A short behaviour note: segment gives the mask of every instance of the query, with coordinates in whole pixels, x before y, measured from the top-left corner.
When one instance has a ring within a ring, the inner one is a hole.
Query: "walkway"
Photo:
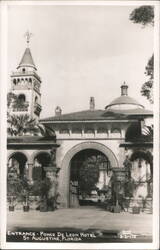
[[[41,212],[33,210],[28,212],[18,211],[12,212],[8,212],[8,225],[7,229],[11,231],[46,231],[50,232],[57,231],[86,231],[117,232],[124,230],[131,230],[131,232],[137,235],[143,235],[151,237],[152,233],[152,215],[143,213],[139,214],[133,214],[125,212],[119,213],[112,213],[99,209],[101,208],[87,207],[80,207],[82,208],[70,209],[60,209],[53,212]]]

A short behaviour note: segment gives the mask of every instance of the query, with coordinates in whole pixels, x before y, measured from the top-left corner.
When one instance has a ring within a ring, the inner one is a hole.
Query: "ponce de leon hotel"
[[[99,179],[96,185],[99,190],[102,190],[109,186],[110,180],[113,175],[119,176],[120,184],[126,170],[127,160],[131,166],[131,176],[139,185],[131,200],[130,207],[135,200],[139,202],[140,206],[143,199],[146,199],[147,208],[150,209],[152,205],[152,186],[153,164],[153,148],[152,137],[147,135],[147,129],[153,117],[152,112],[144,108],[143,104],[132,98],[129,91],[129,83],[122,83],[118,86],[120,94],[114,98],[111,103],[106,103],[106,106],[96,110],[95,97],[90,97],[88,109],[66,114],[65,115],[59,106],[55,108],[55,114],[51,117],[47,117],[44,119],[40,119],[41,108],[41,98],[43,98],[43,93],[41,93],[41,86],[43,83],[38,73],[38,68],[33,59],[31,51],[28,45],[21,59],[17,67],[10,76],[11,80],[11,88],[10,92],[17,96],[17,100],[19,101],[19,105],[10,104],[9,111],[10,115],[22,115],[27,114],[49,130],[54,131],[53,135],[47,136],[35,135],[28,133],[17,136],[8,136],[7,149],[8,147],[8,169],[12,165],[16,165],[19,172],[19,176],[23,176],[26,169],[29,180],[33,182],[38,178],[44,179],[45,173],[44,169],[48,164],[50,157],[50,150],[54,148],[56,153],[56,164],[60,170],[57,177],[58,183],[59,199],[60,207],[76,207],[77,203],[72,197],[71,187],[70,182],[75,183],[78,189],[78,178],[79,169],[88,158],[92,159],[92,164],[97,164],[97,159],[100,159],[99,164]],[[128,189],[123,187],[123,194],[126,200],[128,200]],[[82,198],[79,191],[76,195],[79,207]]]

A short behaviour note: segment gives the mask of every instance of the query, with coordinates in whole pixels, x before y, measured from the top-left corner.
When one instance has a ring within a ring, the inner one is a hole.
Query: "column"
[[[108,138],[112,137],[111,136],[111,124],[108,124]]]
[[[82,125],[82,139],[84,136],[84,125]]]
[[[96,139],[97,135],[97,125],[95,125],[94,128],[94,136]]]
[[[28,177],[30,182],[33,182],[32,175],[33,167],[33,163],[29,163],[27,164],[28,166]]]

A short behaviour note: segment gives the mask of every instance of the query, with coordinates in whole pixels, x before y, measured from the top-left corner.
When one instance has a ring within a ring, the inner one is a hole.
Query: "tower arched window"
[[[36,95],[35,99],[35,103],[38,103],[38,97]]]
[[[32,83],[32,79],[30,78],[29,77],[29,82]]]
[[[13,79],[13,83],[16,85],[17,82],[16,79]]]
[[[18,100],[19,104],[24,104],[26,100],[26,98],[24,94],[20,94],[18,97]]]
[[[25,71],[25,68],[22,68],[22,72],[25,73],[26,69]]]

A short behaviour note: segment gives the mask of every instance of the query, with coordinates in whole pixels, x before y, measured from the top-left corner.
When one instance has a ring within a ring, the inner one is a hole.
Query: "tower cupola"
[[[23,70],[23,68],[31,69],[32,71],[32,69],[37,70],[34,62],[32,56],[31,52],[29,47],[27,48],[26,48],[21,60],[17,68],[18,69],[22,68],[21,69]]]
[[[31,33],[27,31],[25,34],[27,45],[21,60],[17,68],[11,75],[11,91],[16,97],[17,102],[13,103],[11,108],[10,109],[12,114],[17,115],[22,115],[26,114],[30,116],[30,118],[34,119],[38,119],[40,115],[41,109],[41,95],[40,91],[41,83],[41,79],[37,73],[37,69],[34,62],[29,45],[30,39],[32,34]]]

